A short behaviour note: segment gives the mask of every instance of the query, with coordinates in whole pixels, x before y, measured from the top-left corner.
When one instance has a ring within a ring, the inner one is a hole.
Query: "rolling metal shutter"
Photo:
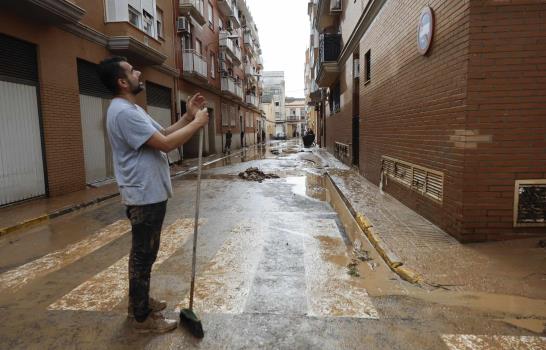
[[[0,205],[3,205],[46,194],[40,120],[38,105],[38,76],[36,50],[35,45],[4,35],[0,34]]]
[[[171,89],[160,85],[149,82],[146,82],[146,88],[147,108],[148,114],[162,126],[165,128],[169,127],[172,123],[172,111],[171,107],[172,103],[171,96]],[[168,158],[170,163],[180,160],[180,153],[177,149],[168,153]]]
[[[108,139],[106,129],[106,112],[113,94],[101,83],[98,73],[97,65],[83,60],[78,59],[77,63],[78,77],[78,81],[80,93],[80,106],[84,152],[84,157],[86,176],[86,181],[88,184],[97,182],[112,178],[114,173],[111,148]]]

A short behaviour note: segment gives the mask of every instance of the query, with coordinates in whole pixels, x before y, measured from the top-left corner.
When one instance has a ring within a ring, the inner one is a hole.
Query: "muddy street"
[[[0,331],[0,348],[5,349],[545,349],[544,327],[546,304],[545,299],[471,292],[455,288],[409,283],[392,271],[369,241],[355,240],[357,227],[327,182],[325,171],[334,165],[297,142],[289,141],[247,149],[206,165],[202,182],[195,307],[203,322],[205,338],[197,341],[182,327],[163,335],[135,334],[127,322],[127,267],[130,242],[130,226],[118,197],[57,218],[41,225],[0,237],[0,308],[2,312]],[[169,302],[165,314],[178,319],[178,310],[187,306],[191,271],[191,249],[196,181],[195,172],[184,172],[173,178],[174,196],[169,202],[163,227],[160,251],[152,273],[151,294]],[[252,167],[279,177],[242,178],[239,174]]]

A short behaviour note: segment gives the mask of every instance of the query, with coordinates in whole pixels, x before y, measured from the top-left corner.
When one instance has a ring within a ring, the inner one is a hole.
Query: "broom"
[[[182,309],[180,312],[180,323],[185,325],[187,327],[191,334],[198,338],[204,338],[204,331],[200,320],[193,310],[193,303],[196,268],[196,250],[198,231],[199,208],[200,200],[200,189],[202,165],[203,134],[203,129],[201,129],[199,135],[199,145],[198,168],[196,203],[195,213],[194,234],[193,244],[192,267],[192,272],[190,294],[189,305],[189,309]]]

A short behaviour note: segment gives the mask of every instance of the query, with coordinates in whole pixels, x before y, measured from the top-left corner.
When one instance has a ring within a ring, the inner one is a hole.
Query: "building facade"
[[[125,56],[142,74],[146,88],[138,97],[137,102],[162,125],[170,125],[183,113],[188,96],[199,90],[210,100],[211,122],[206,132],[206,152],[211,153],[222,151],[223,119],[227,119],[235,132],[244,130],[249,144],[255,141],[255,121],[259,116],[260,77],[261,61],[257,29],[243,1],[229,2],[229,12],[225,1],[207,1],[206,8],[202,1],[137,0],[45,0],[41,1],[9,0],[0,4],[0,181],[0,206],[36,197],[56,196],[84,189],[88,185],[114,177],[111,155],[105,129],[105,112],[112,97],[99,80],[96,65],[104,58],[114,55]],[[171,162],[194,155],[196,140],[192,141],[186,148],[168,154]],[[196,78],[196,73],[203,72],[204,62],[207,79]],[[219,114],[225,104],[227,117]],[[231,48],[237,60],[225,52]],[[207,21],[197,18],[199,10]],[[209,61],[199,60],[198,52]],[[230,15],[237,14],[238,25]]]
[[[546,141],[544,137],[546,128],[546,82],[544,75],[546,28],[543,21],[546,14],[546,3],[533,1],[456,1],[314,0],[309,2],[309,13],[312,26],[309,55],[308,101],[317,109],[320,137],[325,147],[343,161],[356,167],[365,178],[378,185],[382,182],[384,190],[458,239],[465,242],[523,237],[546,232]]]
[[[306,118],[306,107],[304,98],[296,98],[286,97],[285,102],[286,127],[287,131],[287,138],[296,137],[302,135],[305,130]]]
[[[270,138],[286,138],[287,133],[285,107],[285,86],[284,71],[263,71],[263,81],[264,87],[262,99],[263,107],[262,107],[266,115],[266,119],[269,121],[268,126],[268,134]]]

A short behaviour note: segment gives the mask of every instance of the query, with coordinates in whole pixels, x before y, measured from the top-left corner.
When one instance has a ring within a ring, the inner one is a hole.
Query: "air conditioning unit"
[[[188,34],[191,33],[191,27],[189,19],[186,17],[178,17],[177,22],[177,32],[188,33]]]

